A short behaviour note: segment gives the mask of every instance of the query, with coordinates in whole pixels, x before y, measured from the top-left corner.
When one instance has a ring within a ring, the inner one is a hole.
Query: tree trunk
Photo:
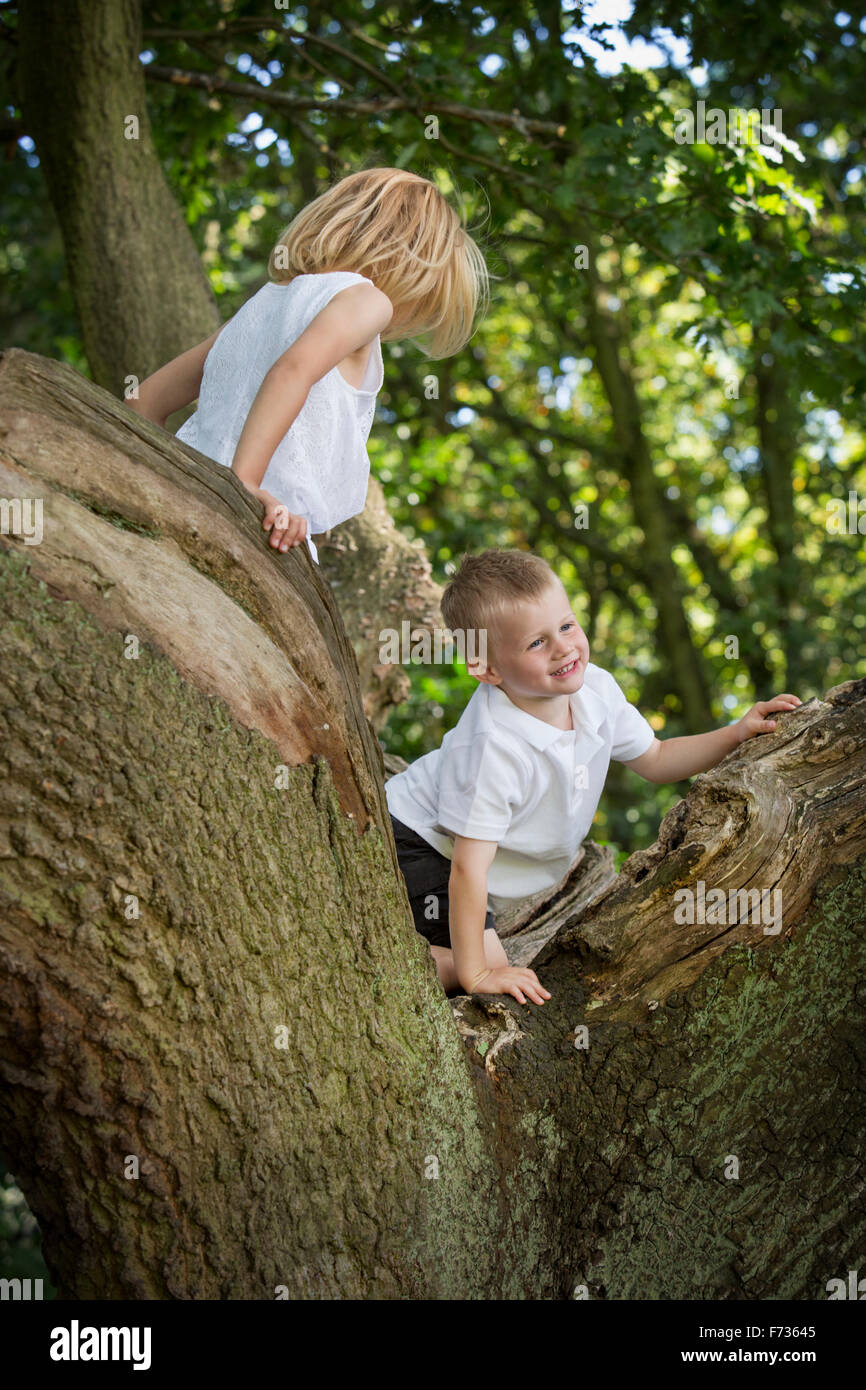
[[[796,710],[702,777],[664,820],[657,845],[632,856],[614,881],[593,845],[562,888],[504,935],[510,954],[525,950],[553,997],[542,1009],[491,995],[445,1000],[425,944],[413,929],[387,823],[379,751],[363,716],[355,661],[331,595],[304,550],[277,557],[262,540],[256,505],[230,473],[151,427],[69,369],[14,350],[0,358],[0,495],[45,501],[42,543],[0,535],[4,659],[0,699],[4,769],[0,825],[0,1122],[8,1161],[41,1224],[48,1264],[62,1297],[291,1298],[826,1298],[826,1281],[856,1267],[866,1233],[862,1178],[866,903],[866,681],[851,682]],[[677,891],[710,887],[779,889],[784,909],[778,934],[737,909],[720,924],[677,922]]]
[[[140,0],[66,0],[62,6],[50,0],[27,0],[19,12],[19,91],[26,129],[34,141],[62,233],[68,272],[84,346],[94,380],[121,396],[127,376],[142,379],[213,332],[220,322],[218,309],[183,215],[167,183],[152,140],[140,54],[142,48]]]
[[[365,713],[376,730],[384,724],[392,707],[406,700],[411,686],[404,666],[381,660],[386,629],[402,632],[402,622],[410,623],[410,632],[432,631],[441,621],[439,614],[441,590],[433,578],[426,551],[411,541],[395,525],[387,509],[383,490],[377,481],[371,477],[364,512],[336,528],[317,548],[323,575],[333,591],[350,637],[358,664]]]

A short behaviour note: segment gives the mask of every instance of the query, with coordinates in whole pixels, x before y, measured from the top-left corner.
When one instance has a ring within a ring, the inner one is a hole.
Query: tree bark
[[[594,845],[563,886],[503,934],[510,955],[523,950],[553,995],[542,1009],[501,996],[444,999],[427,948],[413,928],[387,822],[380,755],[363,715],[356,664],[333,599],[305,551],[276,556],[263,541],[255,505],[231,473],[170,439],[68,369],[14,350],[0,358],[0,496],[44,500],[42,544],[0,534],[2,785],[0,808],[0,1123],[8,1161],[40,1222],[48,1265],[62,1297],[203,1298],[825,1298],[827,1281],[856,1267],[866,1233],[862,1169],[866,910],[866,681],[850,682],[803,706],[702,777],[664,820],[657,844],[633,856],[614,880]],[[707,887],[779,889],[785,912],[777,935],[738,910],[721,924],[677,922],[676,892]]]
[[[364,512],[335,529],[318,548],[322,572],[333,591],[351,639],[358,665],[365,713],[375,729],[382,728],[392,707],[405,701],[411,688],[405,666],[382,660],[386,628],[401,633],[403,622],[410,623],[410,632],[432,631],[441,621],[439,610],[441,588],[433,578],[430,563],[424,548],[410,541],[394,524],[388,512],[383,490],[376,480],[371,478]]]

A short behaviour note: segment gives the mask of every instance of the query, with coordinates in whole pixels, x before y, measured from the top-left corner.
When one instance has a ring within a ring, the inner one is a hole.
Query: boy
[[[573,615],[563,586],[543,559],[518,551],[491,550],[465,558],[442,598],[442,614],[451,632],[486,631],[487,661],[468,664],[479,685],[454,729],[445,735],[442,745],[385,783],[398,855],[418,931],[428,939],[444,989],[507,994],[541,1004],[551,996],[531,969],[510,967],[487,905],[533,894],[558,882],[570,866],[591,826],[612,757],[654,783],[675,782],[712,768],[743,740],[776,727],[768,713],[798,707],[800,698],[787,693],[753,706],[739,721],[715,731],[660,741],[608,672],[590,663],[587,638]]]

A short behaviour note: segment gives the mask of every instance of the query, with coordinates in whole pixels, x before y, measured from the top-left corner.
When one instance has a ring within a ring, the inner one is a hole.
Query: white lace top
[[[295,514],[307,518],[309,533],[322,533],[363,511],[370,471],[366,446],[384,373],[379,335],[372,344],[362,387],[351,386],[336,365],[310,388],[305,404],[273,453],[260,484]],[[287,286],[269,282],[247,301],[221,331],[205,360],[197,409],[177,432],[177,437],[229,468],[245,421],[266,372],[337,292],[355,284],[373,282],[352,271],[297,275]]]

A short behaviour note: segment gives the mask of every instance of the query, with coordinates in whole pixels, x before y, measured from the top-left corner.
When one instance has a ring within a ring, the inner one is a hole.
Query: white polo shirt
[[[601,796],[610,760],[629,761],[648,751],[655,733],[608,672],[589,662],[581,688],[569,697],[575,729],[563,731],[518,708],[499,687],[479,683],[456,726],[444,736],[441,747],[423,756],[385,784],[390,814],[413,830],[447,858],[452,858],[454,834],[499,843],[488,873],[488,891],[492,907],[555,885],[568,870],[589,830]]]

